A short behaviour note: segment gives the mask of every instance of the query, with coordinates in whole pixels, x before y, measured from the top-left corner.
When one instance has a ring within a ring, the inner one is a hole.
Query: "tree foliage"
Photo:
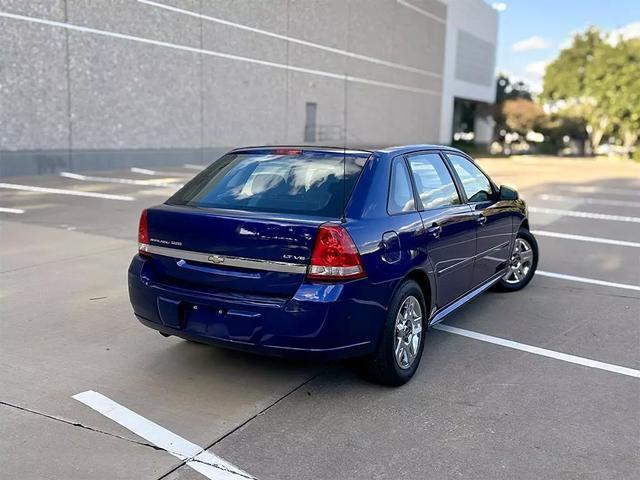
[[[582,105],[571,105],[557,110],[546,118],[537,129],[545,136],[547,143],[557,150],[562,149],[566,143],[566,137],[579,141],[578,146],[580,149],[580,154],[584,154],[584,142],[589,139],[587,131],[586,116]]]
[[[497,79],[496,84],[496,103],[490,108],[495,121],[495,129],[498,140],[504,141],[504,135],[509,132],[515,132],[524,135],[536,125],[539,120],[541,110],[537,105],[533,103],[533,97],[527,85],[521,81],[512,82],[510,78],[505,74],[500,74]]]
[[[561,106],[554,115],[560,119],[568,111],[572,126],[578,125],[581,117],[592,148],[598,147],[605,134],[616,135],[628,149],[637,141],[640,130],[640,40],[611,39],[595,28],[591,27],[584,32],[575,36],[571,46],[561,51],[558,57],[547,67],[544,78],[544,85],[541,100]]]
[[[637,141],[640,130],[640,39],[619,42],[614,46],[607,44],[601,46],[595,52],[591,67],[587,71],[585,77],[585,90],[589,98],[592,98],[600,113],[608,118],[611,125],[622,141],[623,145],[630,147]]]
[[[553,101],[566,100],[583,97],[587,83],[588,74],[596,53],[604,44],[601,32],[595,28],[591,27],[584,33],[575,35],[570,47],[562,50],[557,58],[547,66],[545,73],[542,98]]]
[[[520,81],[512,82],[506,74],[502,73],[498,75],[496,86],[496,103],[501,105],[504,101],[522,98],[530,101],[534,100],[528,86],[524,82]]]
[[[507,100],[502,104],[502,114],[505,120],[505,123],[509,130],[516,132],[522,135],[526,135],[529,131],[533,130],[540,125],[546,116],[542,108],[536,103],[530,100],[523,98]]]

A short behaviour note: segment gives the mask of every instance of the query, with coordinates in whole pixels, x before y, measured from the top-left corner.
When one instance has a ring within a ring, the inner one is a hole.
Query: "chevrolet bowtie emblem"
[[[208,261],[213,262],[211,263],[219,264],[223,263],[225,259],[222,256],[218,255],[212,255],[208,257]]]

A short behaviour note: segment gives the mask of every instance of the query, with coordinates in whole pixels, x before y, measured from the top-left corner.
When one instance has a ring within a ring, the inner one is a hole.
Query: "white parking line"
[[[25,211],[22,209],[8,208],[4,207],[0,207],[0,212],[5,213],[19,214],[23,214]]]
[[[35,192],[40,193],[58,194],[76,196],[88,197],[124,201],[135,201],[134,197],[122,195],[117,195],[83,191],[40,187],[16,184],[0,183],[0,188]]]
[[[439,330],[458,335],[526,352],[567,362],[607,371],[637,378],[640,378],[640,370],[630,368],[602,362],[564,353],[525,344],[502,338],[488,335],[455,327],[442,324],[438,324],[431,327]]]
[[[102,183],[112,183],[134,185],[166,187],[174,187],[179,188],[184,185],[180,183],[171,183],[172,178],[166,178],[143,180],[123,178],[92,176],[85,175],[68,172],[60,172],[60,176],[67,178],[83,181],[88,181]]]
[[[549,237],[587,242],[607,244],[630,247],[640,248],[640,243],[637,242],[625,241],[611,239],[570,234],[538,230],[533,230],[530,232],[537,236]]]
[[[579,211],[559,209],[536,207],[528,207],[529,212],[563,216],[582,218],[627,222],[640,223],[640,217],[624,216],[605,214],[590,212]]]
[[[573,191],[583,193],[610,193],[622,195],[640,196],[640,189],[635,190],[629,189],[609,188],[605,187],[587,186],[562,186],[556,188],[567,191]]]
[[[624,289],[636,291],[640,291],[640,286],[636,285],[611,282],[601,280],[582,277],[563,274],[559,273],[549,272],[537,270],[536,275],[572,281],[581,283],[585,283],[616,288]]]
[[[543,194],[538,196],[539,198],[546,201],[573,201],[581,203],[592,204],[626,207],[636,208],[640,208],[640,202],[616,200],[581,197],[576,197],[560,195],[547,194]]]
[[[86,391],[77,394],[72,397],[160,448],[183,461],[189,466],[209,479],[218,480],[230,480],[251,479],[255,478],[232,464],[181,437],[134,412],[101,394],[93,391]]]
[[[157,173],[156,171],[152,170],[135,167],[131,167],[130,171],[134,173],[144,174],[145,175],[156,175]]]
[[[183,166],[188,169],[197,170],[202,170],[207,167],[203,165],[188,164],[184,164]]]

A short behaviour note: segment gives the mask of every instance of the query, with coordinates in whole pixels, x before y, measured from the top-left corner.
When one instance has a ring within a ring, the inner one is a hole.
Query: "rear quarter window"
[[[394,215],[409,212],[416,211],[413,190],[411,184],[409,175],[403,158],[395,158],[392,164],[387,210],[390,215]]]
[[[369,154],[343,156],[334,152],[311,152],[303,151],[293,154],[281,154],[271,151],[257,152],[253,151],[227,154],[203,171],[168,200],[167,204],[211,208],[220,208],[281,213],[295,213],[340,218],[345,207]]]

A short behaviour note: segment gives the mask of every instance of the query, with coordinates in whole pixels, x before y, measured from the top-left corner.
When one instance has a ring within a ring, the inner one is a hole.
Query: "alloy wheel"
[[[519,237],[516,238],[513,251],[509,261],[509,265],[506,273],[503,277],[503,280],[507,283],[513,285],[522,282],[527,276],[532,267],[534,258],[534,253],[532,248],[528,241],[523,238]]]
[[[397,314],[395,322],[394,349],[394,354],[396,362],[401,369],[408,369],[412,366],[416,359],[419,351],[422,334],[422,311],[420,303],[416,297],[412,296],[408,296],[402,304]]]

